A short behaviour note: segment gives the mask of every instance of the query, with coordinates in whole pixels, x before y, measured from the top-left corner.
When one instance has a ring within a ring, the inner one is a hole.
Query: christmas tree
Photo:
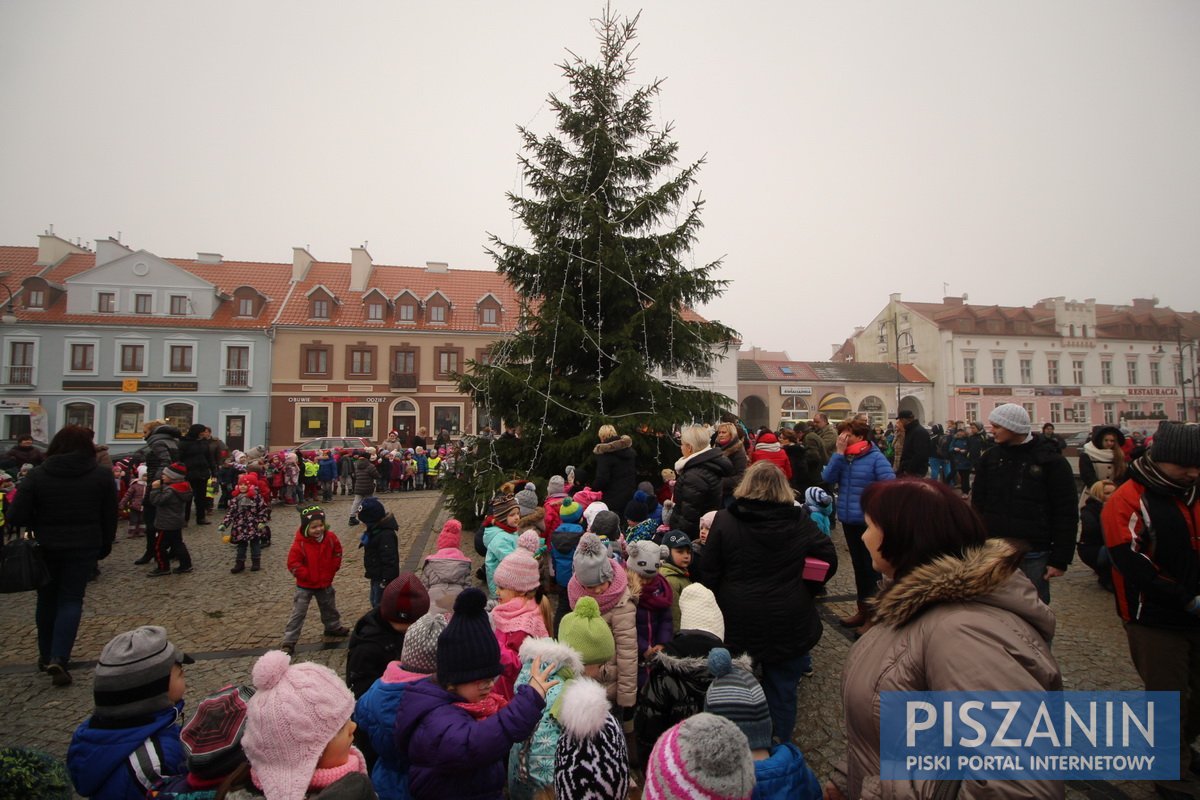
[[[725,396],[689,385],[687,376],[706,376],[737,334],[727,326],[700,318],[691,309],[722,294],[727,282],[712,277],[720,261],[695,266],[690,255],[701,226],[702,199],[688,199],[703,160],[679,168],[670,124],[656,129],[650,117],[662,80],[640,85],[633,83],[637,18],[617,20],[609,9],[594,23],[601,48],[595,63],[571,54],[561,68],[570,85],[570,96],[548,98],[556,119],[556,131],[543,137],[519,127],[524,152],[519,159],[528,196],[507,195],[529,243],[511,244],[491,235],[488,253],[523,301],[515,334],[494,344],[485,363],[471,362],[458,383],[474,402],[519,431],[520,438],[481,443],[473,464],[466,464],[473,485],[451,493],[469,492],[476,509],[499,482],[514,475],[549,475],[572,463],[586,479],[599,426],[610,423],[633,438],[641,467],[646,473],[663,465],[665,438],[682,423],[713,420],[731,402]]]

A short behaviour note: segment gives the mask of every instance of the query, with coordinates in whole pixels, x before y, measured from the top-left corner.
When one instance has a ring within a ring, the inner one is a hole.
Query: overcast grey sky
[[[1200,1],[1042,0],[752,3],[616,0],[617,11],[641,14],[638,79],[666,78],[656,118],[673,122],[684,161],[707,155],[698,188],[708,202],[696,263],[724,256],[730,291],[701,310],[739,329],[746,345],[786,350],[795,358],[820,359],[882,306],[891,291],[926,302],[967,291],[972,303],[1026,305],[1056,294],[1115,303],[1153,294],[1178,309],[1200,308]],[[233,259],[289,261],[293,245],[307,245],[319,260],[349,260],[349,248],[365,241],[376,263],[414,264],[443,259],[453,267],[488,268],[485,232],[521,239],[503,194],[519,190],[517,124],[544,132],[554,124],[544,98],[566,86],[558,68],[567,48],[589,57],[598,52],[590,24],[601,2],[219,2],[7,0],[0,5],[0,244],[31,245],[50,222],[63,237],[91,240],[119,232],[127,244],[175,258],[213,250]]]

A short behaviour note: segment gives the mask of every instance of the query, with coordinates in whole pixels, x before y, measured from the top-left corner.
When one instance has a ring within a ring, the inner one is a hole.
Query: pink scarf
[[[573,575],[568,585],[568,595],[570,606],[574,608],[578,600],[585,595],[591,596],[596,599],[602,614],[607,614],[615,607],[622,597],[628,586],[628,580],[625,568],[614,560],[612,562],[613,578],[609,587],[601,594],[597,596],[586,591],[576,576]]]
[[[505,707],[509,703],[508,699],[494,692],[488,695],[485,699],[474,703],[458,702],[453,704],[469,713],[477,721],[486,719]]]
[[[342,766],[315,769],[309,785],[309,789],[323,789],[350,773],[357,772],[364,774],[369,774],[363,754],[355,747],[351,746],[348,759]],[[251,773],[251,779],[255,786],[261,790],[262,787],[252,768]]]
[[[518,597],[497,605],[491,611],[494,630],[501,632],[524,632],[533,637],[545,637],[549,636],[538,604],[532,598]]]

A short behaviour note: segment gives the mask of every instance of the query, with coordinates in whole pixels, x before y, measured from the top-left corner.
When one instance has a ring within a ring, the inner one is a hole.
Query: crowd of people
[[[96,670],[94,713],[76,730],[67,764],[78,792],[92,797],[223,797],[800,798],[955,796],[926,781],[884,786],[880,780],[879,694],[907,690],[1060,690],[1063,678],[1051,648],[1056,624],[1049,589],[1078,553],[1113,593],[1145,689],[1181,692],[1181,775],[1157,786],[1162,797],[1196,796],[1192,743],[1200,725],[1200,536],[1200,426],[1169,422],[1134,450],[1119,429],[1098,427],[1080,457],[1081,492],[1052,430],[1035,433],[1023,407],[1004,403],[989,414],[990,437],[957,422],[930,429],[903,412],[891,429],[876,429],[863,417],[751,433],[734,420],[680,431],[681,457],[648,481],[639,473],[632,440],[608,424],[600,428],[590,477],[569,466],[545,482],[516,480],[500,488],[474,538],[451,518],[416,573],[400,573],[395,519],[376,498],[378,461],[402,450],[342,453],[354,498],[348,524],[363,524],[371,610],[348,629],[338,613],[332,585],[344,556],[320,504],[297,499],[300,518],[286,561],[297,588],[281,644],[255,663],[252,682],[205,698],[182,730],[183,668],[190,660],[152,625],[122,634],[105,647]],[[118,502],[112,472],[97,465],[90,430],[63,429],[18,491],[10,515],[59,550],[57,586],[38,607],[40,663],[58,684],[70,652],[89,566],[111,549]],[[819,669],[841,672],[847,749],[823,788],[794,741],[798,684]],[[249,456],[227,499],[224,525],[238,551],[233,573],[257,569],[272,496],[263,465]],[[845,664],[815,664],[812,655],[823,628],[817,605],[839,562],[832,534],[844,534],[855,578],[857,612],[840,621],[858,635]],[[143,502],[158,552],[175,553],[171,529],[196,497],[185,458],[167,445]],[[291,661],[309,605],[316,598],[325,634],[350,637],[345,678],[316,664]],[[52,510],[66,480],[95,488],[96,528],[58,532]],[[962,796],[1062,797],[1061,781],[963,782],[953,788]],[[146,432],[151,453],[165,434],[160,426]],[[465,539],[484,561],[476,572]]]

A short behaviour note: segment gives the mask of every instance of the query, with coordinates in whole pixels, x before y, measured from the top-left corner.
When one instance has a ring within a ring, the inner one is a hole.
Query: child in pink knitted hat
[[[521,645],[527,637],[540,638],[548,637],[553,626],[553,611],[549,601],[541,592],[540,567],[538,560],[542,550],[543,540],[534,530],[528,530],[519,535],[516,549],[501,561],[495,572],[495,579],[498,589],[498,602],[491,612],[492,626],[500,646],[502,672],[496,683],[497,689],[506,698],[512,698],[514,684],[522,663],[519,653]]]
[[[452,613],[455,600],[461,591],[471,585],[471,561],[461,550],[462,525],[458,520],[451,518],[446,521],[437,539],[437,551],[425,557],[422,573],[422,580],[428,591],[432,610],[448,614]]]
[[[252,673],[255,695],[247,702],[246,727],[241,744],[249,761],[249,768],[231,779],[234,786],[252,791],[251,785],[261,791],[267,800],[300,800],[336,783],[347,788],[369,784],[364,756],[352,743],[356,725],[351,719],[355,704],[353,695],[336,673],[324,666],[308,662],[292,664],[289,656],[281,651],[269,651],[255,663]]]

